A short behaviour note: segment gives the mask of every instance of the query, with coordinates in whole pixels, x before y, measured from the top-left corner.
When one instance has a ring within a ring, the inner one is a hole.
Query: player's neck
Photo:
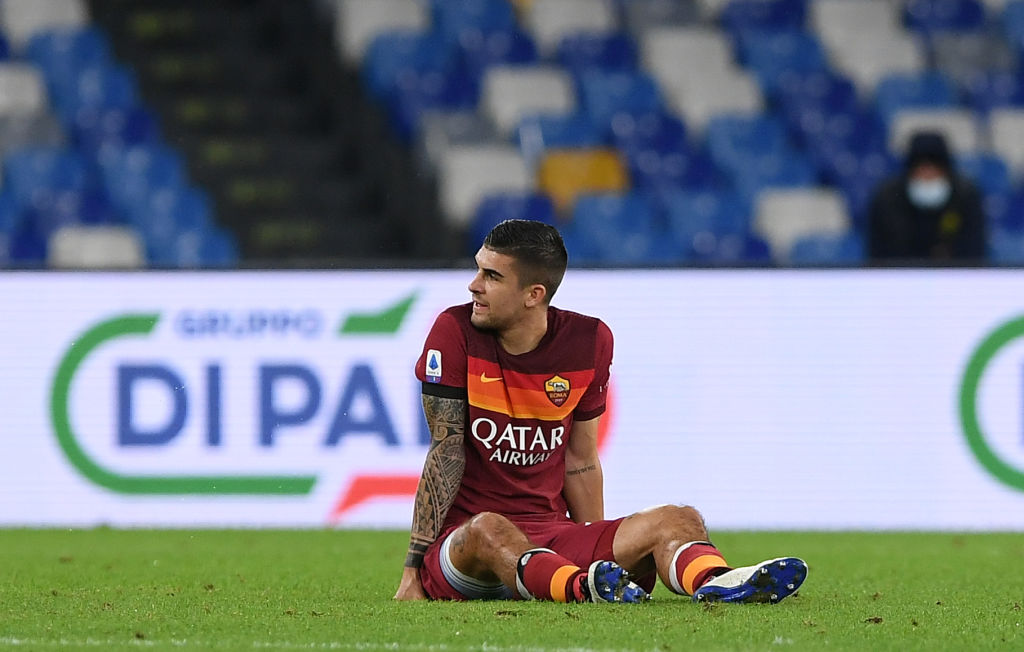
[[[511,327],[500,332],[497,337],[499,343],[506,352],[512,355],[519,355],[527,353],[535,349],[539,344],[547,332],[547,307],[543,306],[528,312],[521,321]]]

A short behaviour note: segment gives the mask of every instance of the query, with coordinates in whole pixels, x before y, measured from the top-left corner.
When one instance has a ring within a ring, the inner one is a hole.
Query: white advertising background
[[[203,274],[8,274],[0,277],[0,401],[0,525],[408,527],[412,505],[410,492],[426,449],[413,365],[435,315],[449,305],[466,301],[470,272],[251,272]],[[973,454],[961,424],[960,393],[966,365],[982,341],[999,326],[1024,314],[1024,273],[994,270],[859,270],[847,271],[570,271],[554,302],[560,307],[601,316],[616,336],[608,436],[602,450],[609,515],[621,515],[661,502],[697,505],[712,528],[775,529],[826,528],[1024,529],[1024,489],[999,480]],[[152,331],[107,338],[84,356],[69,380],[66,410],[70,433],[89,463],[118,478],[201,478],[264,475],[311,478],[311,488],[293,494],[224,493],[225,482],[208,491],[131,490],[98,482],[71,459],[57,437],[58,367],[91,328],[125,315],[153,315]],[[988,446],[1006,466],[1024,474],[1024,338],[1012,339],[993,355],[978,383],[977,416]],[[124,427],[148,443],[123,442]],[[276,327],[262,326],[264,318],[277,317]]]

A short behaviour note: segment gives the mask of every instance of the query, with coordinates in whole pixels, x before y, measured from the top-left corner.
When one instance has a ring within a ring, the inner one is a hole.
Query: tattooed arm
[[[467,404],[465,398],[447,398],[425,394],[422,398],[424,412],[431,435],[431,444],[426,457],[415,500],[409,548],[401,582],[394,599],[403,600],[422,599],[426,597],[420,582],[419,573],[427,547],[437,538],[460,485],[465,465],[465,452],[463,446]]]
[[[563,494],[568,506],[570,518],[577,522],[592,522],[604,519],[603,486],[603,473],[598,455],[597,440],[599,417],[585,421],[578,421],[573,424],[565,457],[566,466]]]

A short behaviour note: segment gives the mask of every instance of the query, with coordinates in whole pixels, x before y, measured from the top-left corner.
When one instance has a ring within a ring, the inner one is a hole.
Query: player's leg
[[[795,592],[806,577],[807,569],[804,561],[794,558],[773,559],[754,566],[732,569],[720,552],[711,543],[702,517],[696,509],[686,506],[664,505],[640,512],[622,520],[615,534],[613,548],[615,560],[635,575],[642,575],[656,570],[663,582],[676,593],[692,596],[698,600],[748,602],[776,602]]]
[[[439,552],[440,569],[448,583],[466,597],[513,597],[512,592],[499,596],[500,587],[514,587],[520,597],[569,602],[593,601],[630,602],[645,599],[647,594],[628,581],[628,575],[613,561],[598,561],[583,569],[554,551],[536,546],[521,530],[505,517],[492,513],[483,513],[474,517],[455,530],[442,544]]]

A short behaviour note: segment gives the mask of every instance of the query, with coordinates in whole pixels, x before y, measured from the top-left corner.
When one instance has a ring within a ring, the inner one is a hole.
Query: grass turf
[[[802,556],[810,563],[810,577],[799,594],[778,605],[697,605],[657,587],[654,602],[644,605],[566,605],[532,602],[449,603],[398,603],[391,601],[407,542],[405,533],[360,531],[125,531],[99,530],[0,530],[0,648],[39,649],[337,649],[490,650],[599,649],[675,650],[690,649],[1021,649],[1024,645],[1024,536],[1011,534],[860,533],[718,533],[716,543],[734,563],[743,564],[778,555]]]

